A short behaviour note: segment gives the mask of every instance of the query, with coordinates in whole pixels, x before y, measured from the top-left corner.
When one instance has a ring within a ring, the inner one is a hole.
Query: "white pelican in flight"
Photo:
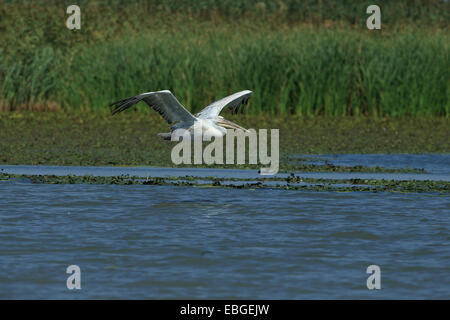
[[[192,137],[194,125],[199,126],[202,130],[203,134],[216,137],[222,137],[227,133],[227,129],[240,129],[246,131],[244,128],[226,119],[219,115],[223,108],[227,106],[231,109],[233,113],[237,113],[240,106],[247,104],[252,92],[248,90],[238,92],[214,102],[206,107],[194,116],[190,112],[186,110],[169,90],[163,90],[161,91],[144,93],[136,96],[124,99],[111,103],[110,106],[114,106],[112,113],[113,115],[123,111],[142,100],[156,111],[170,124],[175,123],[171,128],[171,132],[177,129],[184,129],[189,131]],[[166,140],[171,140],[171,133],[160,133],[157,135]]]

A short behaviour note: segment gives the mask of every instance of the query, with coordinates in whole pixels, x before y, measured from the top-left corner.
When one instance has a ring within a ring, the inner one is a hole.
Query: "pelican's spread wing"
[[[142,100],[146,102],[151,107],[156,111],[170,124],[176,121],[191,122],[195,120],[194,116],[182,106],[172,93],[168,90],[161,91],[144,93],[133,97],[124,99],[111,103],[110,106],[114,106],[113,115],[127,109]]]
[[[246,90],[238,92],[226,97],[214,102],[210,105],[206,107],[195,116],[202,118],[212,118],[217,117],[225,106],[227,106],[232,109],[233,113],[237,113],[239,107],[248,103],[248,99],[249,99],[253,91]]]

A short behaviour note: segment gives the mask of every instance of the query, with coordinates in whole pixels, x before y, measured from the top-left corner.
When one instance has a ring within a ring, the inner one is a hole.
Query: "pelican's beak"
[[[216,123],[218,125],[224,128],[229,129],[234,129],[243,130],[244,132],[248,132],[248,130],[238,125],[237,124],[225,119],[218,119]]]

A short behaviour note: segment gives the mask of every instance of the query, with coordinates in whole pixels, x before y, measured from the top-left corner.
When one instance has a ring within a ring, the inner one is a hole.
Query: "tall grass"
[[[441,23],[448,14],[438,10],[449,7],[444,1],[412,1],[398,16],[403,19],[401,27],[390,31],[368,31],[361,21],[355,26],[341,24],[349,10],[366,5],[365,1],[271,1],[247,2],[233,0],[222,2],[210,0],[200,1],[132,1],[125,3],[118,0],[110,2],[90,1],[82,11],[82,30],[69,32],[64,26],[65,6],[56,5],[38,6],[38,2],[4,1],[6,5],[0,8],[0,39],[9,45],[0,48],[0,109],[7,110],[23,109],[104,110],[110,101],[139,93],[169,88],[190,111],[197,111],[211,102],[235,91],[250,89],[254,91],[248,111],[255,113],[292,113],[311,115],[446,116],[450,115],[449,90],[450,68],[448,57],[450,42],[446,23],[441,26],[429,25],[425,30],[409,27],[409,21],[415,20],[428,23]],[[405,6],[404,1],[380,1],[385,19],[387,9]],[[242,21],[238,23],[225,17],[234,10]],[[168,14],[173,11],[191,11],[191,14]],[[309,10],[305,16],[291,8]],[[335,19],[337,24],[327,25],[327,19]],[[294,20],[309,23],[290,24]],[[314,20],[324,22],[319,27]]]
[[[20,59],[14,57],[1,55],[1,67],[4,73],[1,80],[0,95],[3,100],[3,105],[10,109],[25,107],[31,108],[49,102],[67,109],[72,108],[86,110],[105,108],[109,101],[143,92],[164,89],[171,89],[187,107],[194,111],[223,96],[239,90],[250,89],[254,91],[249,112],[283,113],[288,112],[309,115],[347,115],[360,114],[385,116],[418,115],[450,116],[448,82],[450,78],[450,68],[448,58],[449,46],[448,35],[437,34],[420,37],[414,34],[406,33],[386,37],[350,31],[318,30],[313,31],[300,28],[286,32],[254,33],[250,35],[239,35],[225,32],[202,36],[187,34],[175,34],[168,36],[160,34],[79,48],[70,58],[58,51],[48,47]]]

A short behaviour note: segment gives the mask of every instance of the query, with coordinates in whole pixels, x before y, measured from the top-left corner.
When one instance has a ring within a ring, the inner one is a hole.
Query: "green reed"
[[[48,46],[21,58],[0,54],[2,72],[0,95],[6,108],[32,108],[50,103],[68,109],[72,108],[93,110],[106,107],[110,101],[143,92],[164,89],[171,89],[187,107],[195,112],[213,100],[235,91],[250,89],[254,91],[249,112],[292,113],[310,115],[389,115],[446,116],[450,114],[448,83],[450,68],[448,59],[449,43],[447,35],[439,33],[420,37],[409,32],[385,37],[375,34],[350,31],[318,30],[313,31],[300,28],[286,31],[241,35],[225,32],[201,36],[189,33],[173,34],[168,38],[161,34],[109,42],[79,48],[70,56]]]
[[[3,1],[8,5],[1,8],[0,40],[9,45],[0,48],[0,110],[31,109],[104,110],[111,101],[143,92],[170,89],[189,110],[197,111],[212,101],[239,90],[250,89],[254,91],[248,112],[273,114],[294,113],[303,115],[450,116],[449,91],[450,68],[448,57],[450,43],[446,25],[441,26],[448,4],[438,1],[414,1],[398,16],[402,24],[397,26],[388,9],[405,6],[404,1],[380,2],[387,30],[368,31],[363,20],[351,22],[344,13],[366,6],[364,1],[319,1],[319,7],[309,1],[280,1],[275,7],[268,1],[251,2],[225,1],[136,1],[127,2],[113,1],[111,7],[100,1],[91,1],[83,10],[81,31],[69,31],[64,27],[65,7],[55,5],[40,6],[33,2]],[[423,30],[408,25],[414,19],[429,26]],[[236,12],[239,22],[227,18],[229,12]],[[329,19],[336,20],[334,24],[326,25]],[[147,110],[142,104],[137,109]]]

